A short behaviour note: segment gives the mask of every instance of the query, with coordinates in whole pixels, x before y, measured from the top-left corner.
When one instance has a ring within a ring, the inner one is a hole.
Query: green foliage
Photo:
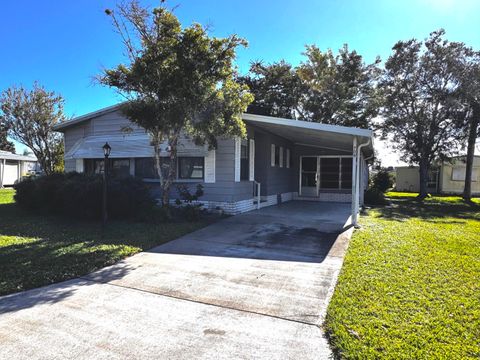
[[[279,62],[267,65],[257,61],[250,66],[250,74],[239,78],[239,81],[247,85],[254,95],[254,101],[248,108],[248,113],[286,118],[297,118],[301,111],[301,100],[307,90],[303,84],[296,70],[289,64],[283,60]]]
[[[460,197],[431,197],[421,204],[415,200],[417,194],[389,193],[394,206],[372,209],[360,221],[362,228],[353,235],[333,297],[328,309],[325,325],[332,344],[339,358],[350,359],[478,359],[480,355],[478,344],[478,334],[480,327],[480,288],[478,280],[480,276],[480,248],[477,243],[480,230],[480,208],[466,205]]]
[[[15,153],[15,144],[7,140],[7,133],[8,133],[5,123],[4,125],[2,121],[0,121],[0,151],[6,151],[10,152]]]
[[[388,202],[385,197],[384,191],[383,191],[378,188],[374,187],[369,187],[365,192],[364,196],[364,200],[365,204],[370,205],[384,205],[388,203]]]
[[[306,60],[295,68],[283,60],[266,66],[260,62],[252,64],[249,75],[239,78],[242,82],[248,85],[255,96],[255,100],[247,111],[257,114],[293,118],[299,117],[304,120],[332,124],[365,128],[370,127],[370,123],[373,117],[377,115],[378,99],[375,87],[375,82],[379,77],[378,60],[374,63],[369,65],[364,64],[361,56],[356,51],[349,51],[346,45],[335,56],[330,49],[324,53],[315,44],[306,48],[305,56]]]
[[[461,130],[461,126],[453,115],[461,109],[457,99],[459,82],[454,79],[457,69],[458,59],[466,57],[469,51],[463,43],[449,42],[443,38],[445,32],[440,30],[430,34],[429,38],[422,42],[416,40],[398,41],[393,48],[393,53],[386,62],[384,75],[380,85],[383,98],[382,116],[384,120],[380,125],[383,137],[392,140],[392,145],[402,156],[402,160],[420,166],[420,197],[426,196],[427,192],[428,171],[434,160],[453,155],[455,151],[461,147],[464,136]]]
[[[392,174],[386,170],[387,169],[382,168],[373,175],[371,181],[371,186],[383,192],[385,192],[389,189],[393,187],[394,183],[394,179]]]
[[[237,47],[247,45],[246,41],[235,35],[224,38],[209,37],[206,29],[198,24],[183,28],[175,15],[164,7],[159,7],[150,12],[146,9],[141,7],[137,1],[132,1],[107,12],[112,18],[115,27],[121,35],[129,57],[129,64],[120,64],[116,68],[105,70],[99,79],[102,84],[115,88],[129,99],[121,108],[130,120],[144,128],[151,136],[157,160],[156,166],[163,195],[163,203],[168,204],[169,189],[175,177],[175,166],[171,166],[167,175],[163,176],[159,164],[160,146],[167,141],[170,152],[170,163],[175,164],[178,143],[181,131],[193,137],[197,143],[207,143],[212,147],[216,147],[216,136],[245,136],[245,126],[241,118],[241,114],[253,99],[246,86],[236,82],[233,63]]]
[[[379,75],[377,64],[381,61],[377,59],[374,64],[365,65],[362,58],[356,51],[349,51],[347,44],[340,50],[337,56],[330,50],[323,52],[315,45],[307,46],[305,55],[308,59],[299,66],[298,71],[300,77],[306,85],[308,89],[303,106],[304,116],[310,121],[363,128],[371,128],[371,120],[378,114],[378,100],[376,92],[375,83]]]
[[[13,202],[14,190],[0,188],[0,295],[4,295],[78,277],[114,263],[126,257],[164,243],[196,230],[208,224],[207,220],[199,221],[153,222],[109,221],[103,235],[99,222],[91,222],[57,216],[39,216],[23,210]]]
[[[177,190],[179,197],[176,201],[177,206],[179,206],[180,216],[187,220],[198,220],[200,217],[203,204],[197,202],[204,193],[203,186],[200,184],[198,184],[194,193],[191,192],[188,186],[189,185],[181,184],[177,186]]]
[[[4,91],[0,96],[0,125],[7,130],[10,137],[27,146],[32,150],[46,175],[54,172],[59,163],[61,163],[63,154],[61,145],[62,139],[61,135],[52,129],[55,125],[66,120],[63,110],[64,100],[61,96],[53,92],[48,91],[37,83],[34,83],[32,90],[14,86]]]
[[[71,218],[86,219],[101,219],[103,181],[101,176],[73,173],[55,173],[45,176],[27,178],[15,185],[16,192],[15,199],[19,206],[36,214],[56,214]],[[141,217],[152,209],[154,204],[148,189],[140,179],[129,177],[109,178],[108,189],[108,218],[117,219],[136,218]]]

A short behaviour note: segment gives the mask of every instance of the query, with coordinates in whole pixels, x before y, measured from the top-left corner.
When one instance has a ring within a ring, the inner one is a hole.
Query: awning
[[[366,143],[370,138],[370,144],[362,150],[366,157],[373,155],[373,134],[372,130],[355,128],[296,120],[249,114],[243,114],[242,118],[246,123],[257,127],[284,138],[296,144],[316,147],[338,151],[342,153],[351,154],[353,145],[353,138],[356,137],[358,144]]]
[[[77,141],[65,155],[65,159],[100,158],[104,158],[103,147],[107,141],[111,147],[110,158],[133,158],[154,157],[154,148],[150,144],[150,139],[148,135],[136,135],[125,135],[91,136],[83,138]],[[188,139],[182,139],[181,143],[178,147],[178,156],[205,156],[208,152],[208,147],[195,145],[193,141]],[[168,156],[169,152],[162,151],[160,156]],[[162,150],[166,148],[166,144],[161,146]]]

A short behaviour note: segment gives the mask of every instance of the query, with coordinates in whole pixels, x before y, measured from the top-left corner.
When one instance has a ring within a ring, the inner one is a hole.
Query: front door
[[[301,166],[300,171],[301,175],[301,179],[300,196],[318,196],[318,185],[319,175],[318,156],[302,156],[301,159]]]

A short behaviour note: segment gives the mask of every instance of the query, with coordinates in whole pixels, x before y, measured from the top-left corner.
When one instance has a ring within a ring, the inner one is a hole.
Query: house
[[[458,156],[442,162],[432,168],[429,173],[428,187],[428,191],[432,193],[455,194],[463,194],[466,169],[465,156]],[[402,167],[396,167],[396,190],[401,191],[419,192],[419,166],[404,166]],[[472,176],[472,194],[480,195],[480,156],[474,156]]]
[[[39,170],[39,166],[36,157],[32,156],[17,155],[11,152],[4,151],[0,151],[0,188],[7,186],[13,186],[16,182],[20,180],[25,176],[29,174],[35,173]]]
[[[205,195],[200,199],[208,209],[222,209],[229,214],[236,214],[266,206],[297,199],[317,201],[351,202],[356,214],[363,199],[363,191],[367,185],[368,174],[367,161],[373,157],[372,131],[368,130],[249,114],[245,113],[242,117],[247,129],[247,139],[219,139],[216,150],[209,150],[207,146],[198,146],[186,136],[182,137],[178,150],[177,175],[176,183],[194,186],[202,183]],[[65,171],[99,173],[103,171],[103,145],[107,142],[111,145],[110,168],[113,173],[134,175],[143,178],[145,182],[152,183],[152,189],[157,189],[157,177],[154,167],[154,153],[148,136],[143,129],[131,123],[115,105],[71,120],[56,126],[56,130],[64,133],[65,149]],[[167,147],[161,146],[162,156],[168,156]],[[131,131],[121,131],[127,127]]]

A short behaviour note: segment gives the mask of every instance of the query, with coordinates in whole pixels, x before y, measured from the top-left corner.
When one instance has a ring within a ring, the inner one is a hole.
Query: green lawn
[[[325,325],[338,358],[353,359],[480,359],[480,207],[467,205],[458,197],[446,197],[436,196],[429,198],[422,204],[414,200],[416,194],[400,193],[387,193],[393,205],[369,210],[360,220],[362,228],[354,233],[336,289],[329,307]],[[479,198],[474,201],[480,205]]]
[[[0,295],[6,294],[37,287],[83,275],[100,268],[112,264],[121,259],[143,250],[151,248],[207,225],[212,219],[193,222],[159,223],[110,222],[108,226],[104,238],[101,237],[101,228],[99,223],[71,221],[57,217],[44,217],[28,214],[18,208],[13,199],[14,190],[0,189]]]

